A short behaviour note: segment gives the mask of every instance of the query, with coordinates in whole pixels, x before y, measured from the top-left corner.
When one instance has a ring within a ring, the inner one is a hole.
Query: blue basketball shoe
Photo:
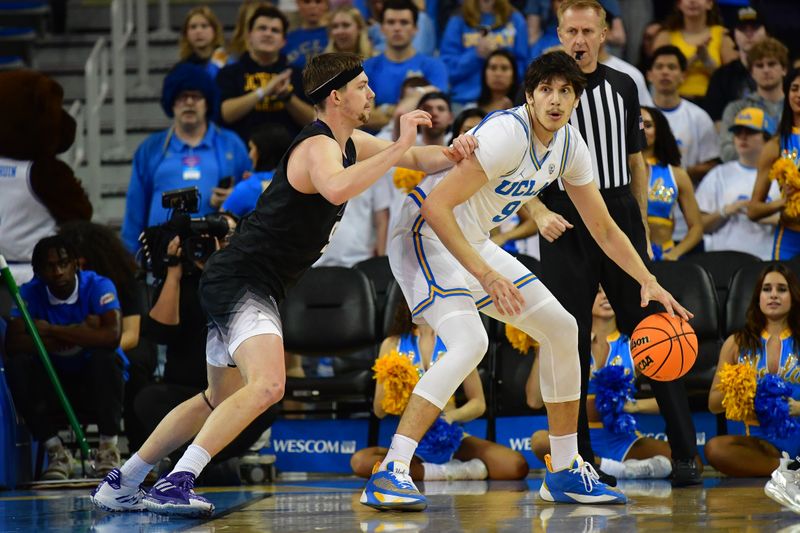
[[[188,517],[202,517],[209,516],[213,513],[214,505],[203,497],[194,493],[195,476],[189,472],[176,472],[159,479],[143,499],[144,506],[153,513],[164,515],[176,515]]]
[[[360,498],[360,503],[373,508],[380,510],[422,511],[427,507],[427,500],[419,491],[413,482],[409,474],[409,466],[395,461],[387,463],[387,470],[379,471],[380,462],[376,464],[372,474]]]
[[[622,492],[599,481],[599,476],[590,463],[585,462],[577,455],[570,466],[558,471],[553,471],[550,456],[546,454],[545,459],[547,467],[545,477],[539,492],[541,498],[548,502],[594,504],[627,504],[627,498]]]
[[[142,501],[145,494],[141,488],[132,488],[121,484],[121,472],[117,467],[110,471],[96,488],[91,493],[90,498],[92,502],[97,508],[110,512],[144,511],[146,510]]]

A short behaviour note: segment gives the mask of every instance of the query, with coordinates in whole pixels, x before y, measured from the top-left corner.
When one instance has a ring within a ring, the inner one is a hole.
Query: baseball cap
[[[765,114],[764,110],[754,107],[748,107],[741,110],[736,116],[733,125],[728,129],[732,132],[739,128],[746,128],[754,131],[765,132],[772,136],[775,132],[775,125],[773,120]]]
[[[756,28],[764,26],[763,21],[760,17],[755,9],[751,7],[743,7],[737,11],[737,17],[734,28],[739,29],[749,26]]]

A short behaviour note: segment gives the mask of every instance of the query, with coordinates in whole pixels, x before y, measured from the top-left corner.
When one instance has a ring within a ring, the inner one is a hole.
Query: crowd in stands
[[[91,412],[101,434],[97,466],[101,475],[120,464],[118,441],[122,419],[131,450],[136,448],[167,411],[205,388],[205,319],[196,292],[205,257],[187,264],[179,237],[166,242],[165,277],[156,281],[155,296],[146,302],[133,257],[147,253],[139,236],[146,228],[167,223],[171,212],[162,205],[162,193],[190,186],[199,189],[198,216],[221,216],[231,229],[253,209],[297,131],[315,119],[313,106],[303,90],[303,66],[315,55],[333,51],[360,54],[376,98],[366,128],[382,137],[396,139],[400,115],[417,108],[431,113],[433,127],[419,131],[418,145],[446,145],[456,136],[478,126],[485,115],[524,103],[520,80],[529,61],[560,46],[556,13],[562,0],[354,0],[297,0],[296,12],[285,13],[271,3],[243,1],[237,19],[221,21],[208,6],[190,8],[183,22],[173,67],[164,80],[160,104],[171,126],[148,137],[135,151],[120,238],[108,228],[87,222],[45,225],[11,243],[2,221],[16,206],[0,200],[0,253],[33,267],[18,278],[24,298],[68,391],[75,394],[80,412]],[[638,90],[647,148],[643,151],[649,167],[648,222],[654,261],[675,261],[688,254],[727,250],[746,252],[763,259],[789,260],[800,253],[800,173],[800,33],[787,31],[785,21],[800,20],[800,4],[738,0],[601,0],[608,14],[608,30],[600,61],[631,76]],[[409,169],[393,168],[378,183],[350,202],[327,250],[316,266],[350,266],[384,254],[394,215],[408,192],[425,176]],[[56,403],[18,309],[12,310],[6,335],[7,375],[17,406],[34,436],[46,446],[50,462],[43,479],[69,478],[74,461],[59,439]],[[472,436],[455,457],[467,461],[481,456],[491,476],[502,478],[521,477],[521,458]],[[538,257],[537,229],[527,209],[506,221],[492,239],[510,250]],[[756,435],[708,442],[707,457],[722,471],[742,475],[724,465],[753,462],[736,454],[763,452]],[[670,454],[667,444],[633,439],[637,444],[609,457],[604,470],[622,473],[642,466],[625,462]],[[272,409],[257,419],[217,460],[243,454],[276,418]],[[754,323],[725,342],[719,361],[735,362],[744,342],[756,352]],[[379,452],[370,448],[354,459],[355,472],[366,476]],[[387,339],[380,353],[409,341],[410,322]],[[485,401],[476,375],[464,384],[473,407]],[[796,279],[779,269],[780,278],[769,283],[791,286],[791,306],[799,305]],[[414,463],[413,477],[435,479],[443,472]],[[611,338],[616,331],[611,310],[598,334]],[[432,346],[423,357],[417,346],[418,363],[423,369],[436,361]],[[768,318],[770,332],[780,335],[787,317]],[[768,475],[778,458],[770,456],[759,470],[744,474]],[[295,355],[286,356],[293,375],[304,375]],[[603,344],[595,362],[602,367],[612,342]],[[158,364],[155,344],[166,345],[166,364]],[[543,456],[547,438],[534,436],[534,449]],[[481,408],[458,412],[464,421],[481,415]],[[712,392],[708,409],[719,412],[721,399]],[[775,179],[781,163],[789,163],[784,180]],[[413,327],[414,335],[429,340],[430,333]],[[227,41],[223,27],[236,24]]]

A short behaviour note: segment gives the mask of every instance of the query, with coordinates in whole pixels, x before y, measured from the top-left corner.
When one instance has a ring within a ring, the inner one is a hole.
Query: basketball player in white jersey
[[[540,343],[541,388],[547,409],[552,451],[540,495],[544,500],[573,503],[626,503],[625,495],[601,482],[591,465],[583,461],[577,451],[577,422],[580,393],[580,368],[578,356],[576,321],[528,269],[488,239],[488,232],[559,177],[596,241],[615,262],[641,284],[642,306],[653,300],[686,319],[692,316],[658,284],[626,237],[610,217],[593,178],[590,154],[578,131],[567,123],[586,81],[573,58],[561,51],[542,55],[529,66],[525,76],[526,105],[489,115],[471,131],[479,143],[475,153],[447,173],[430,176],[406,198],[388,247],[391,267],[416,320],[429,323],[447,347],[448,355],[431,368],[416,385],[385,460],[377,466],[362,495],[361,503],[379,509],[423,510],[427,503],[408,476],[408,466],[418,443],[466,375],[476,367],[487,348],[488,338],[477,311],[518,327]]]

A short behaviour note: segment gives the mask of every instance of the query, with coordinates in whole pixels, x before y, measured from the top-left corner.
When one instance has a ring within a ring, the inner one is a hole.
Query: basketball
[[[696,334],[691,325],[680,317],[663,312],[648,316],[638,324],[631,337],[630,344],[633,361],[639,372],[657,381],[672,381],[684,375],[691,369],[695,362],[698,350],[698,343]]]

